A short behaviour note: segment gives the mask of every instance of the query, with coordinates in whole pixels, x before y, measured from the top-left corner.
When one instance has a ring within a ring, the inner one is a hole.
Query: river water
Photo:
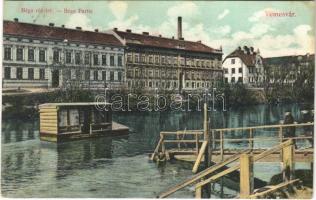
[[[28,121],[16,119],[15,120],[3,119],[2,124],[1,142],[2,146],[1,165],[1,183],[2,195],[6,197],[99,197],[105,198],[118,197],[124,198],[129,197],[154,197],[160,192],[192,175],[191,171],[192,167],[190,164],[176,162],[167,164],[163,166],[158,166],[148,160],[148,153],[152,152],[159,138],[159,132],[163,130],[170,131],[188,129],[202,129],[202,112],[126,112],[113,114],[113,119],[130,127],[130,133],[129,137],[113,138],[109,137],[56,144],[39,141],[39,120]],[[284,112],[291,111],[297,121],[300,117],[300,111],[307,105],[291,104],[289,105],[275,105],[271,106],[263,105],[234,109],[224,112],[216,111],[210,112],[212,128],[250,126],[268,124],[277,124],[283,117]],[[255,176],[268,182],[272,175],[280,172],[280,163],[261,163],[254,166]],[[194,198],[194,187],[188,187],[176,193],[171,197]],[[224,197],[234,197],[238,192],[224,187]],[[259,141],[255,142],[255,147],[265,147],[273,145],[273,142],[263,142]],[[256,137],[265,136],[277,137],[271,132],[266,132],[255,134]],[[296,163],[295,168],[308,168],[310,164]],[[247,145],[243,143],[226,143],[237,148]],[[231,133],[230,137],[235,138],[243,137],[242,133]],[[215,187],[215,191],[212,197],[217,197],[218,187]]]

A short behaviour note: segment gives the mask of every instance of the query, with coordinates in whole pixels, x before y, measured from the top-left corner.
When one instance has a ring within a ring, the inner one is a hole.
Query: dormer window
[[[231,64],[235,64],[235,59],[231,59]]]

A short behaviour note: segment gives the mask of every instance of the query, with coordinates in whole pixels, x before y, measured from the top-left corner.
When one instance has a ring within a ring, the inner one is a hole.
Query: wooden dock
[[[207,114],[207,106],[204,104],[204,128],[200,130],[165,131],[161,132],[159,141],[150,159],[159,162],[174,159],[193,163],[192,173],[197,173],[200,169],[202,161],[207,168],[184,182],[170,188],[166,191],[161,193],[158,197],[161,198],[167,197],[180,189],[189,185],[195,184],[196,190],[196,198],[202,198],[202,188],[209,188],[208,185],[220,178],[238,170],[240,175],[240,198],[258,198],[265,197],[277,190],[288,188],[289,185],[294,185],[298,183],[300,179],[294,179],[294,162],[301,162],[313,163],[313,147],[301,149],[295,147],[298,140],[304,140],[313,141],[313,131],[314,123],[288,124],[269,125],[248,127],[214,129],[210,129]],[[255,178],[253,172],[253,164],[256,162],[277,162],[281,164],[283,173],[283,182],[275,186],[270,186],[263,192],[255,192],[253,184]],[[253,148],[255,140],[262,141],[271,141],[279,143],[276,146],[260,149]],[[230,142],[241,142],[248,145],[241,149],[234,149],[229,146],[224,145]],[[242,131],[248,137],[238,138],[228,138],[230,132]],[[269,130],[270,135],[277,135],[277,137],[273,136],[269,137],[258,134],[254,135],[257,130]],[[289,138],[284,137],[285,133],[289,130],[296,128],[296,136]],[[216,163],[212,167],[210,163]],[[228,168],[228,164],[233,165]]]

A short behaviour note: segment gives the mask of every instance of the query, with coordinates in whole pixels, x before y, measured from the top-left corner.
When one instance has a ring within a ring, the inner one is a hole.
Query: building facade
[[[245,84],[249,86],[259,86],[263,83],[264,79],[264,71],[262,58],[260,55],[259,49],[255,52],[253,47],[248,48],[247,46],[242,47],[244,48],[239,47],[225,58],[222,65],[223,66],[225,82],[228,83],[241,83]]]
[[[307,54],[303,55],[292,55],[288,56],[274,57],[264,58],[263,62],[265,67],[266,75],[268,79],[269,83],[277,83],[275,82],[286,84],[292,84],[298,81],[305,83],[310,80],[306,77],[309,77],[314,71],[315,67],[314,62],[315,64],[315,54]]]
[[[51,23],[47,26],[25,23],[21,23],[16,19],[13,21],[4,21],[3,44],[3,88],[59,88],[63,87],[76,86],[87,89],[104,88],[102,87],[112,88],[123,87],[125,80],[124,45],[111,34],[97,32],[99,30],[91,31],[85,31],[78,27],[75,29],[69,29],[64,26],[58,27]]]
[[[205,45],[200,41],[197,42],[187,41],[182,38],[181,17],[178,17],[178,38],[168,38],[160,36],[155,36],[151,35],[147,32],[143,32],[142,34],[134,33],[129,29],[122,31],[114,28],[112,32],[126,47],[125,53],[126,65],[126,81],[129,88],[142,88],[146,90],[158,89],[167,90],[193,90],[210,88],[214,86],[217,82],[222,80],[223,72],[221,67],[222,51],[217,49],[214,49]]]

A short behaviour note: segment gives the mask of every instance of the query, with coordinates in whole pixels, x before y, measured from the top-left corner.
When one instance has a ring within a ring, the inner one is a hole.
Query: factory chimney
[[[179,16],[178,19],[178,39],[182,38],[182,17]]]

